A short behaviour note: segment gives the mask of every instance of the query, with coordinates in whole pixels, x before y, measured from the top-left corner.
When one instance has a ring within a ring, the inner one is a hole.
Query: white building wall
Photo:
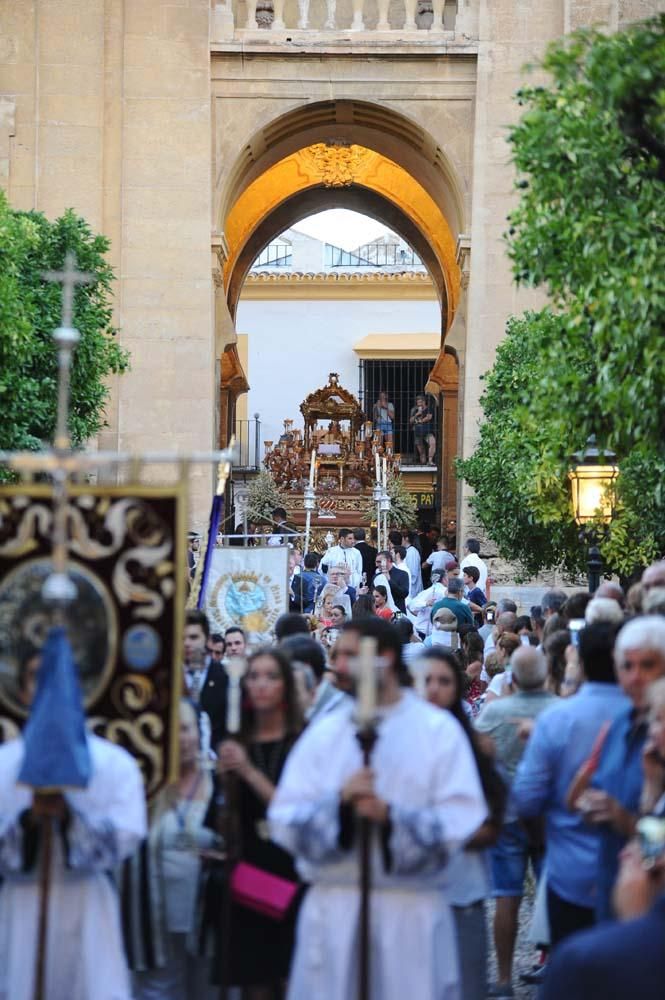
[[[249,415],[260,413],[262,439],[276,441],[282,431],[284,418],[292,418],[297,426],[303,426],[299,407],[305,396],[326,384],[329,372],[337,372],[344,387],[357,395],[359,385],[358,358],[352,346],[369,334],[376,333],[402,335],[400,342],[409,333],[440,333],[440,309],[437,301],[317,300],[257,301],[240,299],[236,327],[239,333],[248,335],[248,379],[250,386],[247,411]]]

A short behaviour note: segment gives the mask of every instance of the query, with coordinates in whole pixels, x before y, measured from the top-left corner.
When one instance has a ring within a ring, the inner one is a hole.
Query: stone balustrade
[[[456,41],[468,41],[477,39],[478,0],[228,0],[224,3],[213,0],[211,39],[213,43],[247,36],[268,41],[284,37],[284,33],[302,33],[303,41],[314,35],[321,40],[349,37],[349,32],[368,33],[408,33],[413,39],[418,32],[421,38],[437,35]]]

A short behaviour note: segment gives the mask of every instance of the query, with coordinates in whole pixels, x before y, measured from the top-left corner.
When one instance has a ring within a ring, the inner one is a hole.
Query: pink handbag
[[[283,878],[273,875],[245,862],[239,862],[235,867],[231,876],[231,894],[234,901],[243,906],[276,920],[283,920],[298,891],[298,884]]]

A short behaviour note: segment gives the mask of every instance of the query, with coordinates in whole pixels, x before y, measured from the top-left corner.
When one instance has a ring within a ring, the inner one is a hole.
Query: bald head
[[[500,635],[506,632],[516,632],[516,627],[517,617],[515,613],[511,611],[507,611],[500,614],[497,619],[497,629]]]
[[[665,560],[661,560],[649,566],[643,573],[641,579],[642,587],[646,593],[651,589],[657,587],[665,587]]]
[[[604,581],[597,589],[594,594],[594,598],[605,598],[613,600],[617,602],[621,608],[624,608],[626,603],[624,592],[619,584],[609,581]]]
[[[547,662],[543,653],[535,647],[522,645],[511,655],[510,664],[514,681],[519,688],[524,691],[536,691],[542,688],[547,678]]]

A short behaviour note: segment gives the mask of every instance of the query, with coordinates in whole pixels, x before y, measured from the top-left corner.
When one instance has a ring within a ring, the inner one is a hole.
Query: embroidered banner
[[[254,547],[242,548],[232,546],[215,548],[209,566],[205,598],[202,606],[208,615],[212,632],[221,632],[233,625],[241,626],[252,642],[269,641],[272,637],[272,631],[277,618],[288,609],[288,546],[276,547]]]
[[[124,747],[135,756],[143,772],[148,796],[152,796],[177,774],[177,747],[185,590],[185,486],[167,488],[142,486],[71,486],[68,506],[69,572],[78,593],[66,610],[65,622],[80,680],[88,723],[96,733]],[[29,712],[43,647],[54,613],[42,596],[42,587],[51,569],[53,514],[51,488],[44,485],[0,486],[0,741],[17,735]]]

